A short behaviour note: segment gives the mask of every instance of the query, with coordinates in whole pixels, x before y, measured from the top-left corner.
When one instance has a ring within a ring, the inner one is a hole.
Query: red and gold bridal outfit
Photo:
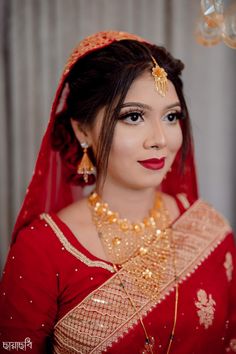
[[[56,212],[81,196],[81,189],[70,186],[63,178],[63,171],[59,154],[51,149],[50,142],[51,131],[58,112],[63,109],[65,80],[73,64],[84,55],[118,40],[127,39],[143,39],[121,32],[103,32],[87,39],[76,49],[67,66],[59,86],[52,110],[50,122],[42,144],[34,175],[15,227],[13,243],[8,258],[1,283],[0,302],[0,333],[1,343],[0,352],[5,353],[3,343],[14,342],[22,342],[28,337],[32,343],[32,348],[26,347],[29,352],[37,354],[50,353],[142,353],[144,349],[145,335],[139,319],[142,318],[149,336],[154,338],[153,353],[166,353],[173,324],[175,297],[175,282],[173,268],[169,265],[161,284],[159,295],[153,300],[140,290],[125,271],[121,268],[117,274],[111,264],[95,257],[84,248],[68,228],[57,216]],[[179,286],[179,297],[175,335],[170,353],[183,354],[201,354],[236,353],[236,253],[231,230],[227,222],[210,206],[198,198],[197,193],[193,154],[191,149],[187,158],[185,176],[178,175],[179,154],[177,156],[172,169],[162,186],[163,191],[175,196],[181,215],[172,225],[172,235],[176,251],[176,270]],[[135,311],[123,287],[129,290],[135,305]]]

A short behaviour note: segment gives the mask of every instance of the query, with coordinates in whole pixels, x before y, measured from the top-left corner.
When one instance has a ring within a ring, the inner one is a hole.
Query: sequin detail
[[[180,193],[176,195],[176,196],[182,204],[185,209],[188,209],[190,206],[190,204],[187,198],[187,195],[184,193]]]
[[[173,267],[168,264],[160,288],[159,296],[155,300],[151,299],[137,287],[133,280],[123,268],[88,296],[61,319],[58,322],[54,328],[54,347],[55,353],[61,354],[90,353],[101,353],[109,349],[113,343],[125,336],[129,329],[140,322],[140,317],[144,317],[164,300],[174,287],[175,283]],[[220,243],[224,238],[230,229],[228,225],[225,221],[214,209],[204,202],[199,200],[184,213],[173,226],[173,239],[175,243],[176,253],[176,268],[178,277],[181,282],[188,278]],[[212,320],[212,317],[207,317],[202,308],[204,302],[201,296],[198,299],[202,307],[198,309],[203,311],[204,313],[204,325]],[[209,303],[214,312],[214,300],[209,296],[205,295],[209,309]],[[125,285],[135,304],[134,308],[124,290]]]
[[[236,352],[236,339],[234,338],[230,340],[230,345],[229,343],[230,350],[233,350],[231,351]]]
[[[233,261],[232,256],[230,252],[227,252],[225,256],[225,260],[224,265],[226,271],[226,275],[229,282],[232,280],[233,266]]]
[[[199,317],[199,321],[201,325],[203,325],[206,329],[210,327],[213,323],[216,303],[213,298],[211,294],[207,295],[206,291],[202,289],[200,289],[197,293],[197,295],[198,301],[194,302],[198,310],[197,313]]]
[[[133,40],[137,40],[144,43],[144,39],[136,35],[135,35],[120,31],[110,31],[108,32],[100,32],[85,38],[84,40],[80,42],[76,48],[73,51],[69,58],[64,70],[64,75],[68,73],[77,60],[82,57],[82,56],[100,48],[104,47],[112,43],[112,42],[119,41],[127,39]]]
[[[53,220],[49,214],[44,213],[40,215],[41,219],[45,220],[52,229],[62,244],[63,245],[62,250],[64,248],[83,263],[90,267],[99,267],[107,270],[111,272],[111,273],[115,273],[113,267],[106,263],[101,261],[93,261],[91,260],[82,253],[77,250],[67,239],[57,225]]]

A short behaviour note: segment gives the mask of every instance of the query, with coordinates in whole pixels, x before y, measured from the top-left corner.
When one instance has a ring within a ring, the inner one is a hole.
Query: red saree
[[[11,249],[2,280],[0,304],[1,314],[1,342],[22,342],[29,337],[32,342],[32,353],[137,353],[141,353],[144,348],[144,334],[138,318],[141,314],[148,332],[155,340],[154,353],[166,353],[173,320],[174,306],[174,283],[173,274],[169,274],[163,282],[159,297],[156,302],[150,300],[136,288],[125,272],[121,270],[115,275],[112,265],[94,257],[82,246],[68,228],[54,213],[43,214],[28,227],[21,231],[18,239]],[[235,249],[231,232],[227,222],[211,207],[199,199],[187,211],[183,213],[173,225],[174,240],[177,246],[177,274],[179,278],[179,301],[175,335],[171,353],[235,353],[236,322],[235,298],[236,294],[235,277]],[[121,285],[121,280],[129,287],[138,310],[138,315],[133,309]]]
[[[172,329],[175,303],[175,279],[172,267],[167,264],[167,271],[162,281],[159,294],[155,301],[147,297],[136,285],[122,268],[116,274],[111,264],[95,257],[83,247],[69,229],[58,217],[56,212],[81,197],[82,191],[80,187],[73,187],[66,182],[59,154],[51,149],[50,136],[58,112],[65,109],[66,78],[74,63],[88,53],[118,40],[129,39],[144,40],[136,36],[121,32],[103,32],[85,39],[73,53],[66,67],[60,83],[52,109],[50,122],[42,143],[34,174],[14,230],[13,241],[0,286],[0,323],[1,353],[25,350],[35,354],[54,353],[58,354],[91,353],[145,353],[145,336],[139,321],[141,317],[150,336],[154,338],[153,353],[166,353]],[[236,352],[236,277],[235,273],[236,253],[231,230],[227,222],[210,206],[198,198],[193,152],[190,148],[186,161],[185,175],[179,174],[180,153],[176,158],[172,168],[162,186],[163,191],[176,197],[181,215],[172,225],[173,240],[176,251],[176,268],[179,287],[179,295],[175,334],[170,353],[183,354],[197,354],[204,353],[215,354]],[[136,312],[124,291],[124,286],[129,289],[135,304]]]

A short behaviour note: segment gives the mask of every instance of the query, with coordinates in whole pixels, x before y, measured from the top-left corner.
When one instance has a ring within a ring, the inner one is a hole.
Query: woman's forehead
[[[166,96],[162,96],[158,93],[156,89],[155,82],[152,75],[148,72],[144,72],[143,74],[134,80],[130,87],[124,100],[124,104],[131,102],[137,102],[142,103],[151,107],[152,108],[158,107],[162,108],[167,107],[175,103],[179,102],[179,100],[174,86],[172,82],[168,79],[168,90]]]

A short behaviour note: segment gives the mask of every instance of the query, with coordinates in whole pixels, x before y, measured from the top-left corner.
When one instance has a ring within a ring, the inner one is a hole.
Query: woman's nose
[[[145,138],[144,146],[146,149],[155,148],[162,148],[166,146],[166,138],[164,130],[164,128],[161,121],[157,121],[153,124],[150,124],[146,139]]]

